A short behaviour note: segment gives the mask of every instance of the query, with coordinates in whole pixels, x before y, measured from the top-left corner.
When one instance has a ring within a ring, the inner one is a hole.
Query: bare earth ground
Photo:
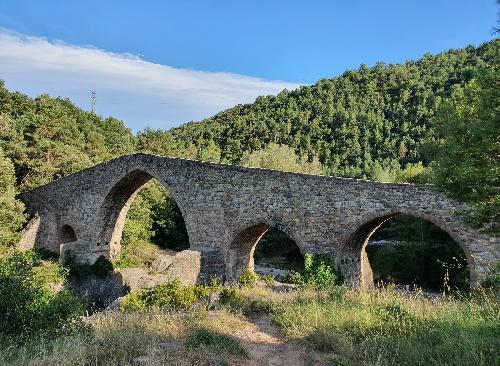
[[[239,362],[238,365],[251,366],[303,366],[307,351],[303,346],[294,341],[286,341],[277,327],[271,323],[271,319],[269,315],[261,315],[256,317],[248,318],[248,324],[240,329],[236,329],[232,335],[239,340],[249,355],[249,360],[244,363]]]

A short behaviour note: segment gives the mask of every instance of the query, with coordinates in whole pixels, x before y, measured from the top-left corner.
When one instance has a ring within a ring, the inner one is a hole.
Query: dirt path
[[[249,360],[243,365],[248,366],[303,366],[306,355],[306,349],[295,341],[285,341],[278,328],[272,324],[271,319],[269,315],[261,315],[248,319],[248,327],[235,330],[233,336],[238,338],[249,354]]]

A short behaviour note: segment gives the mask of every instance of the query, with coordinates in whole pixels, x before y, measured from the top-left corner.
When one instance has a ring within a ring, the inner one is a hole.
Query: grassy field
[[[270,317],[285,342],[296,342],[306,350],[300,364],[313,365],[500,365],[500,306],[497,298],[480,294],[470,297],[430,300],[419,294],[410,297],[389,289],[372,292],[360,292],[339,286],[319,291],[304,289],[279,294],[262,283],[258,286],[234,287],[219,291],[218,300],[200,301],[186,310],[148,307],[139,311],[106,311],[81,320],[81,324],[56,337],[45,339],[42,335],[22,346],[15,346],[7,340],[2,341],[0,364],[5,365],[247,365],[253,365],[247,344],[242,344],[241,332],[256,332],[249,326],[263,316]],[[235,336],[236,329],[241,333],[239,338]]]
[[[387,289],[375,292],[359,292],[338,287],[329,291],[317,293],[315,297],[299,295],[294,301],[276,307],[274,319],[288,337],[304,340],[311,348],[329,354],[337,360],[339,364],[354,365],[362,364],[373,365],[500,365],[500,331],[499,302],[492,297],[479,295],[473,298],[430,300],[420,295],[408,297]]]

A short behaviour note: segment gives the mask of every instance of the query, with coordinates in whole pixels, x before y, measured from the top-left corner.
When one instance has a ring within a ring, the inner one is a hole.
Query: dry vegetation
[[[409,297],[390,289],[373,292],[359,292],[339,286],[320,291],[305,289],[280,294],[261,283],[257,286],[235,287],[223,289],[220,300],[212,304],[198,303],[188,310],[176,311],[151,307],[141,311],[124,312],[106,311],[84,319],[84,324],[68,334],[49,339],[40,338],[20,348],[3,348],[0,364],[13,365],[257,365],[272,361],[290,365],[498,365],[500,361],[500,305],[496,297],[479,294],[473,297],[437,299],[427,299],[421,293]]]

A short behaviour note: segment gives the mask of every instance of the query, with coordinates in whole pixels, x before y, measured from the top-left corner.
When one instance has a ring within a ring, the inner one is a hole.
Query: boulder
[[[171,265],[173,262],[175,257],[174,255],[166,254],[160,254],[151,264],[151,270],[157,272],[163,272],[167,270]]]
[[[130,291],[134,291],[151,288],[161,283],[167,282],[171,279],[169,276],[161,274],[152,274],[148,273],[145,269],[139,268],[124,268],[118,271],[121,274],[124,286]]]

